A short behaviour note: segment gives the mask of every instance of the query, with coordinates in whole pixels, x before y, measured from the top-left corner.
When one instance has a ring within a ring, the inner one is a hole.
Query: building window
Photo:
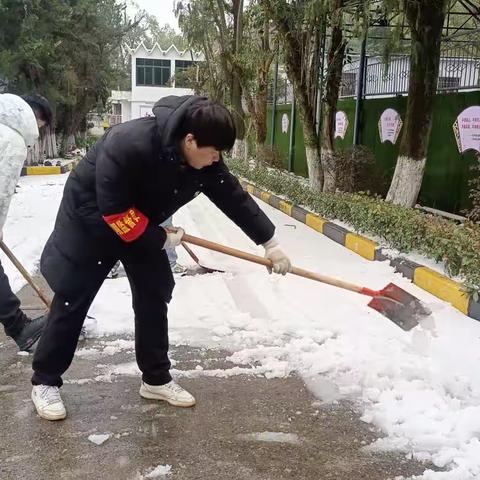
[[[166,86],[170,80],[171,72],[171,60],[136,58],[136,82],[137,86]]]
[[[109,124],[111,126],[121,123],[122,123],[122,107],[121,103],[113,103],[112,106],[112,114],[110,115]]]
[[[122,105],[119,103],[115,103],[111,106],[113,106],[113,115],[122,115]]]
[[[188,87],[188,79],[186,75],[186,71],[196,63],[192,61],[182,60],[175,60],[175,87]]]
[[[457,90],[460,85],[460,77],[452,77],[442,76],[444,77],[439,77],[438,82],[438,90]]]

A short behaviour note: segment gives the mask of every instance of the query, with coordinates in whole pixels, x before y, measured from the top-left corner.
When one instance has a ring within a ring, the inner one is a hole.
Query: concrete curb
[[[80,160],[73,160],[66,165],[60,166],[43,166],[45,165],[23,167],[21,172],[21,176],[42,175],[53,175],[66,173],[74,169]]]
[[[401,257],[391,258],[383,253],[380,244],[364,236],[351,232],[344,228],[319,216],[280,198],[269,192],[264,191],[244,180],[240,180],[241,186],[251,194],[259,198],[263,201],[319,232],[336,242],[368,260],[375,261],[389,260],[392,267],[410,280],[416,285],[437,297],[449,303],[461,312],[474,319],[480,321],[480,301],[475,301],[463,292],[461,284],[429,268]]]

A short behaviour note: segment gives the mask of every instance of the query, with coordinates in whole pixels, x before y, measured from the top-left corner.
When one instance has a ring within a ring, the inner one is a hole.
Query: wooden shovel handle
[[[0,248],[15,266],[22,275],[30,285],[35,291],[46,306],[50,309],[51,305],[51,302],[40,288],[36,286],[32,278],[28,272],[23,266],[10,249],[6,246],[4,242],[0,240]]]
[[[272,262],[265,258],[226,246],[207,240],[196,237],[185,233],[181,241],[189,243],[211,250],[219,252],[268,267],[272,267]],[[343,289],[370,296],[377,296],[381,293],[351,283],[292,266],[290,273],[309,279],[341,288]]]

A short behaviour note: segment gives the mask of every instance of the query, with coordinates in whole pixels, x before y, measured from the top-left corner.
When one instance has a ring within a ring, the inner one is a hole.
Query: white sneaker
[[[172,380],[166,384],[158,386],[152,386],[142,381],[140,389],[140,394],[143,398],[159,400],[165,401],[172,405],[182,407],[190,407],[196,404],[196,400],[192,395]]]
[[[55,386],[41,385],[34,385],[32,391],[31,397],[39,416],[48,420],[63,420],[66,416],[66,410],[60,395],[59,388]]]

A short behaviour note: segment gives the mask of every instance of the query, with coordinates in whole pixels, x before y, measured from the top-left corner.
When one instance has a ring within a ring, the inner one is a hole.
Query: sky
[[[174,0],[128,0],[128,13],[132,16],[136,13],[137,8],[145,10],[150,14],[156,16],[160,25],[168,24],[179,32],[178,23],[173,12],[173,8]],[[134,6],[135,3],[138,6]]]

